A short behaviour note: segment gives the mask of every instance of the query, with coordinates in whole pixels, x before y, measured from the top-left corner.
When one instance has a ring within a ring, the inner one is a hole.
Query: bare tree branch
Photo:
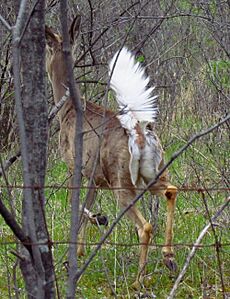
[[[13,216],[5,206],[1,198],[1,192],[0,194],[0,213],[4,219],[6,223],[10,228],[13,232],[16,237],[17,237],[30,253],[32,257],[31,241],[30,238],[26,236],[24,232],[17,222]]]
[[[212,220],[208,206],[207,201],[205,197],[205,196],[204,192],[201,192],[202,199],[206,210],[206,212],[208,216],[209,222],[211,225],[211,227],[215,241],[215,245],[217,259],[220,276],[221,283],[223,296],[223,299],[225,299],[225,287],[224,283],[222,267],[221,263],[220,252],[220,247],[218,239],[216,232],[215,227]]]
[[[13,166],[14,162],[16,162],[21,156],[21,152],[19,151],[16,153],[17,154],[11,157],[3,163],[3,164],[0,169],[0,178],[3,174],[3,173],[7,171],[12,164]]]
[[[92,42],[90,46],[90,48],[89,46],[80,57],[80,58],[77,59],[77,61],[75,61],[74,66],[77,66],[81,60],[83,60],[86,55],[90,50],[92,46],[96,44],[106,32],[110,29],[111,25],[110,23]],[[139,5],[139,1],[135,1],[137,2],[131,4],[126,10],[121,13],[119,17],[113,20],[112,23],[113,23],[119,20],[120,17],[122,16],[128,11],[132,8],[136,6],[138,3]],[[135,20],[135,17],[134,18]]]
[[[8,22],[1,16],[3,15],[0,15],[0,20],[2,23],[7,29],[7,30],[11,31],[12,29],[12,28]]]
[[[142,49],[144,45],[151,36],[160,28],[162,24],[166,19],[167,18],[161,18],[157,24],[153,26],[148,34],[147,33],[143,40],[138,43],[138,45],[136,45],[134,49],[136,52],[140,51],[141,47]],[[169,6],[169,7],[165,13],[166,16],[168,13],[171,9],[174,2],[173,0],[170,5]]]
[[[58,103],[54,105],[49,114],[48,119],[48,123],[50,124],[54,118],[63,106],[64,104],[68,99],[70,95],[69,91],[69,87],[68,89],[67,87],[65,95],[62,97]]]
[[[81,100],[79,91],[75,83],[74,75],[73,70],[73,65],[68,28],[67,19],[67,14],[68,6],[66,0],[60,0],[60,18],[62,27],[63,45],[63,51],[67,68],[67,74],[69,83],[69,87],[70,95],[74,105],[76,112],[75,139],[75,152],[74,173],[72,178],[72,182],[73,186],[80,186],[81,184],[82,150],[83,152],[83,117]],[[71,213],[70,236],[70,241],[72,242],[69,246],[69,255],[68,259],[69,263],[69,271],[67,291],[67,298],[75,298],[76,285],[77,279],[76,280],[77,268],[77,255],[76,257],[77,243],[78,230],[79,222],[79,210],[80,188],[76,189],[72,192],[71,207]]]

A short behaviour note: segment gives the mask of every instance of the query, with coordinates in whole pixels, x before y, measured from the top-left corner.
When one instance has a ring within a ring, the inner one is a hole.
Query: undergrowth
[[[78,298],[91,299],[104,298],[154,298],[153,294],[158,298],[166,298],[179,272],[182,268],[192,245],[210,218],[225,201],[228,195],[229,147],[227,128],[223,127],[195,142],[181,155],[174,161],[169,170],[172,183],[180,188],[178,196],[174,229],[175,257],[178,267],[178,273],[171,273],[163,264],[162,260],[161,247],[164,243],[164,235],[166,203],[164,198],[160,198],[160,204],[156,229],[150,247],[145,284],[139,294],[129,287],[135,279],[138,265],[138,238],[133,226],[125,217],[119,222],[110,236],[79,281],[77,288]],[[230,266],[229,249],[229,210],[226,210],[214,225],[215,233],[210,229],[201,243],[204,247],[198,248],[196,254],[189,267],[178,289],[176,298],[223,298],[222,288],[224,284],[226,294],[230,294],[229,273]],[[67,259],[71,208],[66,187],[68,175],[66,166],[56,151],[51,150],[49,157],[46,185],[51,187],[46,189],[46,213],[50,238],[54,241],[53,252],[56,277],[60,298],[64,298],[66,285],[67,272],[66,263]],[[19,290],[20,298],[27,298],[19,269],[18,261],[15,255],[18,245],[14,245],[15,239],[10,230],[0,217],[1,226],[0,231],[0,298],[6,298],[15,293],[15,287]],[[192,135],[213,123],[190,114],[181,118],[179,114],[164,130],[159,130],[159,135],[165,150],[165,160],[168,161],[172,155],[184,145]],[[120,211],[118,205],[111,191],[99,191],[96,203],[93,210],[108,216],[110,225]],[[79,268],[83,265],[103,233],[108,228],[89,226],[85,257],[79,259]],[[15,208],[17,220],[21,221],[20,217],[22,189],[10,188],[11,202]],[[10,185],[20,185],[22,182],[19,163],[12,167],[7,176],[7,180]],[[147,218],[151,218],[150,203],[153,199],[147,193],[138,204]],[[6,189],[2,189],[2,196],[10,209],[9,195]],[[87,191],[83,188],[81,197],[83,201]],[[2,178],[1,183],[6,184]]]

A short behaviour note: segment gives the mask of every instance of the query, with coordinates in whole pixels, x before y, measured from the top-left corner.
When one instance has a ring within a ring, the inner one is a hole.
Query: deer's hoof
[[[108,224],[108,220],[107,216],[99,215],[97,218],[99,225],[102,225],[107,226]]]
[[[95,225],[100,225],[107,226],[108,224],[108,217],[100,214],[99,212],[98,214],[94,214],[92,217],[91,222]]]
[[[171,253],[170,255],[165,255],[163,261],[166,267],[172,272],[176,272],[177,270],[177,264],[174,259],[174,257]]]
[[[77,250],[77,256],[80,257],[84,256],[85,254],[85,252],[83,248],[81,247],[80,246]]]

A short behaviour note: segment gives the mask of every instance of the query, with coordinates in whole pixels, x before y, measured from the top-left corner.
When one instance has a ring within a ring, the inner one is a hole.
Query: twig
[[[1,16],[3,15],[0,15],[0,20],[6,28],[10,31],[12,30],[12,28],[8,22]]]
[[[65,102],[69,99],[70,94],[69,92],[69,88],[67,88],[66,91],[65,95],[62,97],[58,103],[54,105],[49,114],[48,119],[48,124],[50,124],[54,118],[63,106]]]
[[[21,255],[22,254],[18,252],[13,250],[10,250],[10,253],[18,258],[19,260],[24,261],[25,259],[25,257]]]
[[[196,251],[205,235],[209,229],[213,224],[214,221],[221,215],[224,210],[228,205],[230,201],[230,196],[227,200],[216,213],[210,220],[209,222],[204,228],[201,232],[196,241],[193,247],[188,255],[185,263],[173,286],[167,299],[173,299],[175,295],[177,289],[182,279],[185,274],[188,267],[191,261],[194,256]]]
[[[216,235],[215,227],[212,221],[209,209],[208,210],[208,205],[206,200],[204,192],[201,192],[201,196],[203,200],[204,205],[206,210],[207,216],[208,214],[208,219],[211,225],[211,227],[215,241],[216,256],[217,258],[218,266],[219,270],[220,278],[222,289],[223,298],[225,299],[225,288],[223,274],[221,263],[220,252],[220,243],[218,240],[217,233]]]
[[[111,27],[111,23],[113,23],[119,20],[120,16],[121,17],[134,7],[139,4],[139,1],[135,1],[137,2],[133,3],[125,10],[106,27],[94,40],[91,44],[77,60],[75,61],[74,66],[76,66],[80,63],[79,62],[83,60],[86,55],[90,50],[101,38]]]
[[[200,15],[197,15],[189,13],[179,13],[177,14],[168,15],[168,14],[160,16],[156,15],[148,15],[138,16],[138,19],[150,20],[169,19],[184,17],[190,17],[195,18],[202,19],[206,21],[212,22],[216,22],[209,17],[204,16]],[[129,19],[133,17],[131,17],[126,17],[123,19]]]
[[[0,195],[0,213],[4,219],[7,225],[10,227],[14,234],[21,242],[27,249],[30,253],[32,255],[31,245],[31,241],[24,233],[22,229],[18,224],[13,216],[8,210],[3,203],[1,197],[1,193]]]
[[[137,52],[141,50],[139,49],[142,49],[144,45],[151,36],[160,28],[162,24],[166,19],[167,18],[163,18],[159,19],[158,23],[153,26],[148,34],[146,34],[146,36],[137,44],[133,50],[133,51]],[[170,5],[169,6],[169,7],[165,13],[166,16],[168,13],[171,9],[174,4],[174,1],[172,1]]]
[[[0,172],[0,177],[3,176],[4,172],[6,172],[12,164],[20,158],[21,154],[21,152],[19,151],[16,153],[17,154],[11,157],[2,164],[4,165],[1,165]]]
[[[169,162],[165,165],[164,170],[180,155],[196,140],[210,133],[214,130],[216,129],[223,124],[229,121],[230,119],[230,114],[229,114],[221,120],[216,124],[212,126],[205,130],[204,130],[190,138],[188,142],[178,151],[173,154],[172,157]],[[150,186],[152,185],[150,182]]]

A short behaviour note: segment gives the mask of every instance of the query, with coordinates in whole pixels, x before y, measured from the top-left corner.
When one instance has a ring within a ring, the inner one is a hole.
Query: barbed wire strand
[[[82,245],[90,247],[96,246],[101,243],[99,242],[73,242],[65,240],[66,241],[60,241],[50,240],[46,242],[23,242],[23,246],[24,245],[29,246],[38,246],[47,245],[55,247],[55,246],[64,245],[74,244],[78,245]],[[169,245],[153,243],[148,244],[149,247],[155,249],[155,248],[172,247],[177,248],[177,249],[186,247],[187,248],[191,248],[195,247],[200,249],[205,248],[207,248],[216,247],[216,243],[204,244],[185,243],[181,242],[183,243],[176,243]],[[142,245],[146,245],[145,243],[141,243],[137,242],[136,243],[132,243],[114,242],[108,241],[103,243],[106,246],[129,247],[137,247]],[[20,245],[22,242],[16,241],[0,241],[0,246]],[[224,243],[218,242],[219,246],[222,247],[230,247],[230,242],[228,243],[229,242]]]
[[[61,189],[71,190],[78,189],[84,189],[89,190],[87,189],[104,190],[112,190],[110,191],[117,190],[129,190],[144,191],[144,190],[148,191],[150,189],[146,189],[146,187],[125,186],[119,187],[120,186],[114,187],[109,187],[102,186],[104,187],[98,186],[78,186],[62,185],[58,185],[58,184],[41,186],[37,185],[25,186],[27,185],[6,185],[2,184],[1,186],[0,184],[0,188],[5,189],[5,188],[16,189],[32,189],[36,190],[43,189],[56,189],[60,190]],[[226,191],[230,191],[230,187],[208,187],[206,188],[197,186],[183,186],[181,187],[177,187],[177,191],[180,192],[198,192],[219,191],[224,192]],[[163,188],[159,188],[156,190],[165,190],[165,188],[161,187]]]

